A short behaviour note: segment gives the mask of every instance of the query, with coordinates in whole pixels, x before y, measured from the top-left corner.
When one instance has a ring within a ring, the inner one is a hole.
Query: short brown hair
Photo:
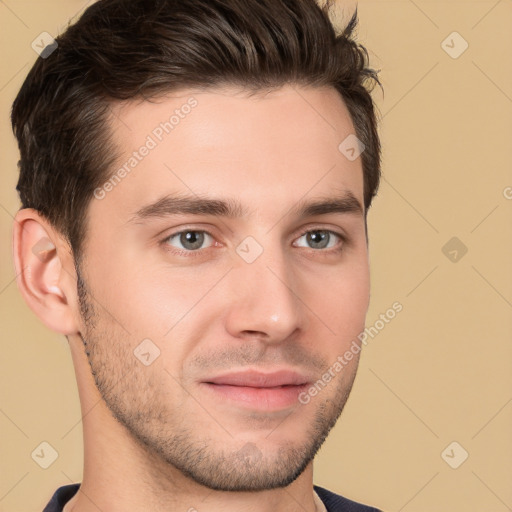
[[[374,107],[370,92],[379,81],[376,72],[368,67],[368,52],[352,38],[357,22],[357,9],[343,30],[336,30],[330,18],[332,2],[328,0],[322,7],[313,0],[101,0],[88,8],[80,18],[56,39],[58,47],[50,54],[39,56],[12,105],[12,124],[20,149],[18,190],[23,208],[34,208],[64,235],[69,242],[78,264],[87,230],[87,209],[94,190],[108,179],[116,152],[110,137],[107,120],[111,102],[140,98],[153,98],[184,87],[209,87],[233,85],[252,91],[277,88],[288,83],[312,86],[332,86],[340,93],[351,115],[357,135],[366,148],[361,155],[364,177],[364,199],[366,212],[376,192],[380,178],[380,144]]]

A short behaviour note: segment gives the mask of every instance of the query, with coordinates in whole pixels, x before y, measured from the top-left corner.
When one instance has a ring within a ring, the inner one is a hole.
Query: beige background
[[[512,326],[511,231],[512,179],[512,1],[359,0],[359,40],[369,47],[373,65],[380,69],[386,95],[374,92],[382,115],[383,169],[385,178],[369,217],[372,272],[372,300],[367,322],[370,326],[397,300],[404,308],[365,348],[353,393],[339,422],[316,461],[316,483],[357,500],[377,505],[388,511],[420,512],[500,512],[512,509]],[[0,195],[1,262],[0,281],[1,335],[0,403],[1,455],[0,512],[40,512],[58,485],[82,480],[81,418],[73,369],[65,338],[44,328],[22,300],[15,284],[10,245],[12,217],[20,205],[15,191],[17,151],[8,120],[9,107],[36,56],[30,44],[44,30],[56,36],[84,4],[78,1],[7,0],[0,2],[2,69],[0,81],[2,185]],[[44,440],[60,453],[54,464],[44,471],[31,459],[31,452]],[[444,458],[453,464],[460,461],[463,448],[470,456],[458,469],[452,469],[440,455],[453,440],[460,444]],[[451,261],[441,248],[453,237],[459,238],[458,261]],[[458,53],[463,43],[459,36],[446,37],[456,30],[470,47],[455,59],[442,48]],[[469,249],[461,258],[460,243]]]

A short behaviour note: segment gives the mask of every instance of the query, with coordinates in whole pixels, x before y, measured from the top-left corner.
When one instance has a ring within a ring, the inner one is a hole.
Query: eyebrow
[[[237,218],[248,216],[253,212],[242,205],[237,199],[219,199],[179,194],[181,195],[167,195],[150,204],[144,206],[135,212],[133,216],[129,219],[127,223],[141,223],[152,218],[162,218],[174,215],[196,215],[213,216],[229,218]],[[364,215],[364,210],[359,200],[349,191],[344,191],[342,195],[309,200],[301,200],[287,212],[299,218],[310,217],[335,213]]]

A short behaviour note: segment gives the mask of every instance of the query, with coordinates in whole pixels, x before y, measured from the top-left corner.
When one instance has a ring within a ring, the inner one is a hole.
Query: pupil
[[[326,241],[328,236],[328,234],[320,231],[314,231],[309,234],[310,241],[314,244],[321,244],[323,248],[324,247],[326,246],[326,243],[321,243]]]
[[[181,242],[183,246],[188,248],[195,249],[200,248],[203,242],[204,234],[197,232],[187,232],[181,235]]]

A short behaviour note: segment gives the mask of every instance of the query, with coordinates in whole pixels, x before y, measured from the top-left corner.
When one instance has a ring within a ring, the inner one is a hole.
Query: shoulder
[[[321,487],[315,485],[314,489],[326,507],[328,512],[382,512],[379,509],[355,502]]]
[[[81,484],[77,483],[60,487],[56,490],[51,499],[42,512],[62,512],[63,508],[68,501],[75,495],[79,488]]]

